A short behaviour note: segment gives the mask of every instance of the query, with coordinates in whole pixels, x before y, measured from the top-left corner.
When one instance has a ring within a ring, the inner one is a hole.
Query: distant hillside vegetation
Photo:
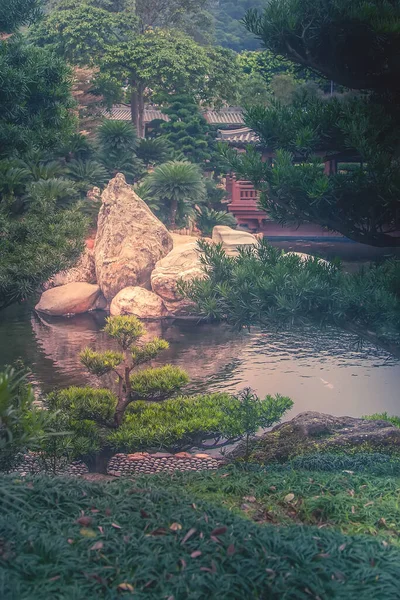
[[[216,40],[218,44],[232,49],[238,52],[245,50],[256,50],[260,48],[260,43],[254,36],[247,31],[241,21],[247,10],[252,8],[261,9],[265,6],[266,0],[215,0],[212,12],[215,18]]]

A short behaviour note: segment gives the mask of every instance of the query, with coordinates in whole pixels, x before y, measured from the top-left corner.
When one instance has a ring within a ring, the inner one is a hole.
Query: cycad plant
[[[223,211],[218,211],[205,206],[201,207],[196,207],[196,226],[201,232],[203,236],[211,236],[214,227],[220,225],[235,227],[237,224],[235,217],[230,213]]]
[[[27,195],[26,200],[28,204],[34,204],[38,205],[53,204],[61,208],[65,208],[72,205],[76,202],[78,195],[77,190],[72,182],[66,179],[60,178],[50,178],[48,179],[41,179],[32,183],[27,189]]]
[[[130,122],[113,120],[105,120],[98,129],[97,134],[99,143],[102,149],[115,152],[134,152],[138,144],[138,140],[136,131],[134,127]]]
[[[94,186],[100,187],[107,183],[108,179],[108,173],[104,166],[95,160],[88,160],[74,159],[69,162],[67,170],[68,177],[78,184],[80,189],[87,191],[89,187]]]
[[[98,159],[106,169],[110,177],[114,177],[118,172],[122,172],[131,182],[144,171],[144,166],[141,160],[139,160],[136,154],[136,150],[138,143],[137,133],[133,125],[129,122],[110,120],[105,120],[99,128],[97,133],[98,143]]]
[[[174,149],[170,142],[164,137],[159,137],[155,138],[144,138],[140,140],[137,150],[137,157],[142,160],[146,168],[160,164],[172,159]]]
[[[200,170],[197,165],[184,161],[170,161],[155,168],[146,181],[149,198],[158,204],[165,219],[169,226],[173,229],[178,225],[186,225],[187,217],[193,214],[194,205],[203,201],[205,196],[205,184]]]

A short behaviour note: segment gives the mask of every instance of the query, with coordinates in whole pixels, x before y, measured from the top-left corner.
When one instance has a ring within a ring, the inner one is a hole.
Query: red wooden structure
[[[251,232],[262,232],[268,237],[280,237],[284,238],[289,237],[314,238],[342,238],[340,234],[326,230],[317,225],[311,224],[302,225],[297,227],[283,226],[273,221],[266,212],[258,207],[258,193],[249,181],[237,180],[232,176],[228,176],[226,180],[226,188],[228,195],[228,209],[235,217],[240,226],[247,229]]]

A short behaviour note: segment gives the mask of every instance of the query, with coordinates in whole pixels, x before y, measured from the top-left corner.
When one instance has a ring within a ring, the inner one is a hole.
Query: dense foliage
[[[9,367],[0,373],[0,471],[6,471],[12,468],[17,460],[18,454],[28,449],[37,447],[45,435],[45,431],[49,424],[49,419],[44,411],[40,410],[34,406],[34,393],[27,381],[26,372]]]
[[[242,21],[249,9],[256,8],[262,10],[265,4],[265,0],[217,0],[212,2],[211,9],[213,15],[215,19],[215,39],[217,43],[239,52],[243,50],[255,50],[259,48],[260,44],[256,37],[247,31]]]
[[[383,344],[388,343],[391,350],[397,352],[400,339],[400,298],[398,290],[399,261],[391,261],[351,274],[344,273],[339,267],[313,257],[303,258],[292,253],[285,254],[263,240],[255,248],[240,250],[238,257],[228,257],[220,246],[212,246],[203,241],[198,243],[203,252],[201,258],[207,278],[192,281],[181,285],[182,292],[196,302],[199,311],[206,317],[227,320],[237,326],[261,325],[274,323],[278,325],[300,323],[311,321],[319,324],[330,323],[347,326],[358,332],[374,334]]]
[[[20,35],[16,33],[9,37],[5,36],[0,39],[0,78],[2,82],[0,97],[0,310],[11,303],[24,299],[33,294],[39,285],[57,272],[70,266],[82,250],[86,221],[73,205],[77,195],[64,180],[59,180],[60,167],[48,159],[47,153],[57,151],[68,143],[77,126],[72,110],[74,105],[71,94],[70,71],[60,58],[47,49],[42,49],[26,43]],[[37,2],[7,1],[1,7],[1,30],[8,31],[28,22],[37,14]]]
[[[0,7],[0,33],[12,33],[20,27],[20,26],[29,24],[34,21],[39,16],[40,12],[41,4],[40,0],[4,0]]]
[[[399,99],[397,62],[399,2],[367,2],[359,0],[350,4],[344,0],[328,4],[323,0],[308,0],[304,2],[272,0],[261,14],[251,10],[246,17],[247,27],[261,40],[265,48],[336,82],[359,92],[338,97],[324,98],[305,94],[292,109],[276,103],[271,107],[250,110],[246,122],[260,137],[261,145],[278,152],[273,165],[262,162],[260,154],[251,151],[246,157],[232,161],[232,166],[244,178],[252,180],[263,193],[261,202],[264,208],[282,223],[312,222],[338,232],[356,241],[377,246],[399,246],[400,238],[393,234],[399,230],[399,201],[400,185],[398,170]],[[333,168],[330,178],[323,173],[322,162],[329,160],[347,160],[357,161],[357,168],[343,171]]]
[[[334,530],[288,526],[260,526],[216,504],[260,506],[259,514],[268,518],[268,509],[285,516],[285,522],[309,521],[323,525],[328,517],[340,527],[354,532],[355,526],[348,526],[343,516],[360,517],[359,531],[367,532],[369,523],[382,517],[389,529],[398,515],[392,496],[399,482],[376,479],[369,485],[364,478],[343,474],[333,477],[311,472],[284,474],[227,472],[211,474],[189,474],[173,477],[158,477],[117,482],[107,485],[39,478],[26,482],[6,480],[16,502],[0,516],[0,535],[4,540],[0,562],[0,588],[4,599],[19,598],[40,600],[58,596],[77,598],[122,596],[155,599],[173,597],[177,600],[209,598],[233,599],[254,598],[332,598],[343,600],[356,596],[362,600],[395,599],[398,589],[398,567],[400,556],[397,548],[366,536],[351,537]],[[346,513],[338,514],[335,506],[344,508]]]

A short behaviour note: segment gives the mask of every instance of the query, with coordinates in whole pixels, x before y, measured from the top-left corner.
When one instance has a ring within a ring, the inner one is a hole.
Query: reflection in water
[[[162,336],[170,342],[170,348],[155,364],[172,363],[186,369],[191,377],[190,391],[222,390],[237,391],[249,385],[260,395],[280,393],[291,397],[296,404],[289,417],[302,411],[309,410],[357,416],[368,413],[386,411],[393,414],[400,414],[400,401],[398,391],[400,380],[400,362],[384,352],[366,344],[360,347],[355,336],[330,328],[322,331],[310,328],[306,330],[274,331],[254,329],[250,332],[237,333],[224,325],[197,325],[187,322],[175,323],[147,323],[149,337]],[[0,366],[20,358],[33,369],[35,385],[45,392],[57,387],[72,385],[98,385],[98,380],[87,374],[78,359],[79,350],[88,345],[98,350],[113,347],[113,343],[101,332],[106,314],[95,313],[62,319],[40,317],[27,306],[3,311],[0,316]]]

